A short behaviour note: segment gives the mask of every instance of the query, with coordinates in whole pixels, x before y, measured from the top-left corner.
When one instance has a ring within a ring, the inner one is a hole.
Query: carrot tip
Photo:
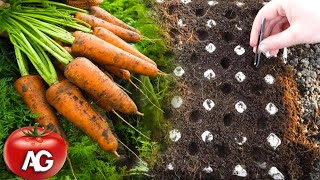
[[[144,114],[138,111],[137,110],[136,115],[143,116],[144,116]]]
[[[116,152],[118,151],[112,151],[112,153],[118,158],[121,156]]]
[[[159,70],[158,75],[166,76],[170,75]]]

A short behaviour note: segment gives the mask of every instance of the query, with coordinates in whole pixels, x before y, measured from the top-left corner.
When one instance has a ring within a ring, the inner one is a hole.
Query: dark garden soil
[[[177,95],[181,96],[183,100],[182,106],[176,109],[172,108],[172,112],[168,115],[173,129],[178,129],[181,133],[181,138],[176,142],[171,142],[154,170],[155,179],[243,179],[232,174],[236,165],[240,165],[249,173],[244,179],[274,179],[267,173],[271,167],[275,167],[284,175],[285,179],[309,179],[309,174],[312,169],[313,161],[319,154],[318,150],[314,144],[306,138],[303,126],[299,124],[298,119],[300,110],[297,102],[299,98],[297,86],[291,71],[282,62],[280,58],[267,59],[263,57],[261,66],[257,69],[252,67],[252,62],[254,54],[248,44],[250,34],[251,24],[258,10],[263,6],[261,1],[246,1],[242,7],[237,6],[235,1],[218,1],[218,4],[210,6],[206,0],[194,0],[186,5],[180,0],[158,3],[158,11],[166,26],[176,47],[181,49],[177,64],[185,70],[185,74],[177,80],[179,85]],[[268,144],[267,138],[271,132],[275,134],[282,140],[281,145],[275,150]],[[265,109],[266,105],[271,102],[279,109],[275,115],[270,115]],[[212,110],[208,111],[203,107],[203,103],[207,98],[214,101],[215,105]],[[243,101],[248,108],[242,113],[236,112],[235,105],[239,101]],[[210,131],[213,136],[212,142],[204,142],[201,137],[203,131]],[[204,77],[203,73],[211,68],[217,76],[213,79],[209,80]],[[267,84],[263,79],[268,73],[277,79],[273,85]],[[246,75],[244,82],[238,82],[235,78],[235,74],[240,71]],[[234,48],[239,45],[244,47],[246,51],[243,55],[238,55],[234,52]],[[205,48],[209,43],[213,43],[217,49],[211,53],[207,52]],[[237,144],[235,138],[246,137],[247,141],[242,145]],[[218,24],[211,28],[206,26],[208,19],[212,19]],[[213,169],[213,173],[207,173],[202,170],[209,166]],[[176,23],[181,19],[186,26],[180,26]],[[173,171],[167,168],[168,163],[172,163]]]

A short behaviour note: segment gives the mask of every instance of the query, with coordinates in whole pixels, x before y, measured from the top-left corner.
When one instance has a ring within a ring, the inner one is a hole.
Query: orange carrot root
[[[107,76],[96,66],[92,62],[87,59],[82,57],[78,57],[69,63],[66,68],[64,73],[67,78],[73,83],[86,92],[93,96],[100,101],[105,101],[109,103],[112,108],[126,114],[139,114],[137,107],[128,95],[122,90]]]
[[[56,108],[58,112],[68,119],[68,120],[74,124],[84,132],[91,138],[98,143],[101,148],[105,151],[117,152],[118,143],[116,139],[109,128],[108,124],[106,122],[101,116],[100,114],[93,110],[90,105],[83,96],[78,88],[68,81],[66,80],[60,82],[53,85],[47,90],[46,95],[48,101],[52,106]]]
[[[109,66],[103,66],[102,68],[113,74],[119,78],[125,80],[130,80],[130,77],[131,75],[129,71],[124,69],[120,69],[115,67]]]
[[[141,34],[138,30],[130,26],[119,19],[115,17],[105,10],[97,6],[94,6],[90,8],[90,14],[96,17],[104,20],[108,22],[121,27],[135,32],[139,34]]]
[[[26,104],[31,112],[32,112],[38,115],[35,119],[35,120],[40,126],[47,127],[50,129],[54,129],[60,136],[64,138],[68,146],[69,146],[66,136],[63,131],[59,124],[58,118],[56,117],[55,113],[47,101],[45,95],[46,88],[44,83],[40,76],[36,75],[28,75],[20,78],[15,81],[14,86],[17,92],[21,95],[23,100]]]
[[[152,64],[141,59],[116,47],[93,35],[79,31],[77,31],[73,34],[75,38],[75,42],[72,45],[72,52],[76,55],[80,57],[81,56],[85,57],[102,66],[106,65],[110,65],[122,69],[124,69],[140,74],[153,77],[158,75],[159,71],[157,67]]]
[[[95,27],[93,31],[93,34],[101,39],[121,49],[146,61],[153,64],[153,65],[157,66],[155,62],[146,56],[141,53],[132,46],[124,41],[120,38],[108,30],[102,27]]]
[[[83,21],[84,21],[92,26],[92,28],[97,27],[102,27],[107,29],[119,37],[127,42],[139,42],[141,39],[141,35],[137,33],[123,28],[112,24],[108,22],[94,16],[82,13],[76,13],[75,18],[79,19]]]

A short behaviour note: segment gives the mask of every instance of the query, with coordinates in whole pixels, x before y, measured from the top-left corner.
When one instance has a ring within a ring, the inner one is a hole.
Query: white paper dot
[[[242,145],[247,141],[247,137],[241,136],[243,137],[236,137],[235,140],[237,144],[241,146]]]
[[[212,110],[212,109],[215,105],[214,101],[210,100],[211,99],[206,99],[203,103],[203,107],[208,111]]]
[[[174,170],[174,167],[172,163],[169,163],[166,168],[169,170],[172,170],[170,171]]]
[[[217,23],[213,20],[211,19],[210,18],[207,22],[206,26],[210,28],[211,28],[217,25]]]
[[[245,49],[239,45],[235,47],[234,50],[236,53],[236,54],[240,56],[244,54],[245,53]]]
[[[240,7],[244,6],[244,3],[242,2],[236,2],[236,4],[239,8]]]
[[[274,180],[284,180],[285,179],[283,174],[275,167],[271,167],[268,173]]]
[[[240,101],[235,104],[235,108],[239,113],[243,113],[247,108],[247,107],[244,102]]]
[[[275,80],[275,79],[272,75],[268,74],[264,77],[264,79],[266,83],[271,85],[274,84]]]
[[[187,4],[191,2],[191,0],[181,0],[182,3]]]
[[[177,26],[185,27],[186,25],[183,21],[182,19],[179,19],[177,24],[179,25]]]
[[[210,166],[206,166],[208,167],[203,168],[203,172],[208,173],[208,174],[213,172],[213,170]]]
[[[204,72],[204,77],[208,79],[209,80],[210,80],[216,77],[216,75],[212,69],[208,69],[208,70]]]
[[[215,1],[208,1],[208,5],[213,6],[217,5],[219,2]]]
[[[182,98],[179,96],[174,96],[172,100],[171,99],[171,104],[173,108],[177,108],[181,107],[181,106],[183,102]]]
[[[234,168],[233,175],[235,175],[241,177],[246,177],[248,175],[246,170],[240,165],[238,165]]]
[[[267,137],[267,140],[270,146],[271,146],[275,151],[277,147],[281,145],[281,139],[273,133],[269,133],[271,134]]]
[[[175,68],[173,72],[175,76],[180,77],[183,75],[184,75],[185,72],[183,68],[179,66]]]
[[[163,0],[156,0],[157,3],[163,3],[165,1]]]
[[[181,137],[181,134],[179,130],[177,129],[173,129],[173,130],[169,132],[169,137],[173,142],[177,142]]]
[[[271,115],[273,115],[277,113],[278,112],[278,108],[272,103],[268,103],[265,108],[266,111]]]
[[[205,47],[205,48],[207,52],[212,53],[216,50],[216,48],[214,44],[210,43]]]
[[[213,140],[213,136],[211,132],[207,131],[203,132],[203,134],[201,136],[203,141],[206,142],[211,142]]]
[[[243,82],[246,78],[245,74],[242,72],[238,72],[235,76],[236,80],[239,82]]]

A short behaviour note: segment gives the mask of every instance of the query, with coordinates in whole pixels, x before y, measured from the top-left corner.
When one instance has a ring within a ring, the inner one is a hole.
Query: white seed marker
[[[182,98],[179,96],[174,96],[172,100],[171,99],[171,104],[173,108],[180,108],[183,102]]]
[[[245,53],[245,49],[241,46],[239,45],[235,47],[234,50],[236,53],[236,54],[240,56],[244,54]]]
[[[214,44],[210,43],[205,47],[205,48],[207,52],[212,53],[216,50],[216,48]]]
[[[210,80],[216,77],[216,75],[212,69],[208,69],[208,70],[204,72],[204,77],[208,79],[209,80]]]
[[[179,66],[175,68],[173,72],[175,76],[180,77],[185,74],[185,72],[183,68]]]
[[[244,6],[244,3],[242,2],[236,2],[236,4],[239,8],[240,7]]]
[[[244,102],[240,101],[235,104],[235,108],[239,113],[243,113],[247,108],[247,107]]]
[[[275,79],[272,75],[268,74],[264,77],[264,79],[266,83],[271,85],[275,83]]]
[[[208,174],[213,172],[213,170],[210,166],[206,166],[208,167],[203,168],[203,172],[207,173]]]
[[[163,0],[156,0],[157,3],[163,3],[165,1]]]
[[[277,138],[279,137],[277,136],[273,133],[269,133],[271,134],[267,137],[267,140],[270,146],[271,146],[275,151],[277,147],[280,146],[281,142],[281,139]]]
[[[182,3],[187,4],[191,2],[191,0],[181,0]]]
[[[278,112],[278,108],[272,103],[268,103],[265,108],[265,109],[270,115],[274,115]]]
[[[208,1],[208,5],[213,6],[217,5],[218,4],[220,3],[216,1]]]
[[[240,165],[238,165],[234,168],[233,175],[235,175],[241,177],[246,177],[248,175],[246,170]]]
[[[171,171],[174,170],[174,167],[172,163],[169,163],[166,167],[166,169]]]
[[[247,137],[243,136],[244,137],[238,138],[236,136],[235,140],[237,144],[241,146],[242,145],[247,141]]]
[[[211,28],[217,25],[217,23],[213,20],[211,19],[210,18],[207,22],[206,26],[210,28]]]
[[[212,110],[215,105],[214,101],[210,100],[211,99],[206,99],[203,103],[203,107],[208,111]]]
[[[211,132],[207,131],[205,131],[201,136],[203,141],[206,142],[211,142],[213,140],[213,136]]]
[[[185,27],[186,25],[183,21],[183,19],[179,19],[177,24],[179,25],[177,26]]]
[[[169,137],[173,142],[177,142],[181,137],[181,134],[179,130],[178,129],[174,129],[169,132]]]
[[[274,180],[284,180],[285,179],[283,174],[275,167],[271,167],[268,173]]]
[[[245,74],[243,72],[240,72],[236,73],[235,77],[238,82],[243,82],[246,78]]]

